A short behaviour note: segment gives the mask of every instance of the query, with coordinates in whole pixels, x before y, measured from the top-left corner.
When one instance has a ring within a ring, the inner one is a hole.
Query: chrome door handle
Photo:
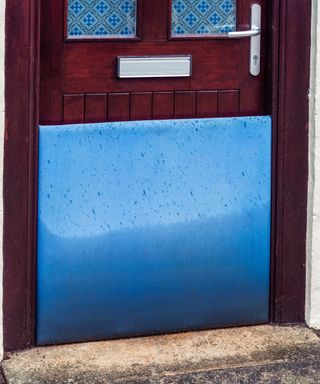
[[[256,27],[253,28],[253,29],[245,31],[239,31],[229,32],[228,35],[229,38],[240,38],[256,36],[260,34],[261,32],[260,28]]]
[[[239,31],[229,32],[227,36],[230,38],[243,38],[250,37],[250,61],[249,65],[250,69],[250,74],[254,76],[259,76],[261,69],[261,10],[261,6],[258,4],[253,4],[251,8],[251,29],[246,31]]]

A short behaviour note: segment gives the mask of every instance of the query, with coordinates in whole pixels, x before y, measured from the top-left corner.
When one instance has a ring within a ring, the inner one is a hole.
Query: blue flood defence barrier
[[[270,227],[271,197],[271,119],[267,117],[131,122],[40,127],[39,170],[37,304],[37,341],[38,345],[92,340],[247,324],[266,323],[269,317]]]

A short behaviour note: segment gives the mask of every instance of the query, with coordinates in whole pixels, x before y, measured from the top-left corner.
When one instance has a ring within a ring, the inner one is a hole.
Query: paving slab
[[[320,383],[320,339],[314,331],[303,326],[278,326],[267,325],[263,326],[246,327],[139,338],[37,348],[27,351],[13,354],[2,364],[8,384],[54,384],[58,383],[97,384],[103,383],[126,384],[163,384],[184,383],[188,384],[227,383]]]

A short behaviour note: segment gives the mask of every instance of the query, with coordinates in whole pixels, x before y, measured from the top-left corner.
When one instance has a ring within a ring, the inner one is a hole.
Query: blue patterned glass
[[[74,39],[79,38],[132,38],[136,36],[136,0],[68,0],[67,33],[68,38]]]
[[[203,36],[218,35],[225,34],[236,29],[236,0],[172,0],[172,29],[171,33],[173,37],[183,37],[190,36],[194,37]]]

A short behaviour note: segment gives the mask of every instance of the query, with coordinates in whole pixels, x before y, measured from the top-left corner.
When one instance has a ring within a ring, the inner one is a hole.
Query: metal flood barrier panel
[[[245,324],[268,323],[269,315],[270,232],[271,198],[271,119],[267,117],[237,118],[129,122],[40,127],[37,282],[37,341],[39,345],[153,334]]]

